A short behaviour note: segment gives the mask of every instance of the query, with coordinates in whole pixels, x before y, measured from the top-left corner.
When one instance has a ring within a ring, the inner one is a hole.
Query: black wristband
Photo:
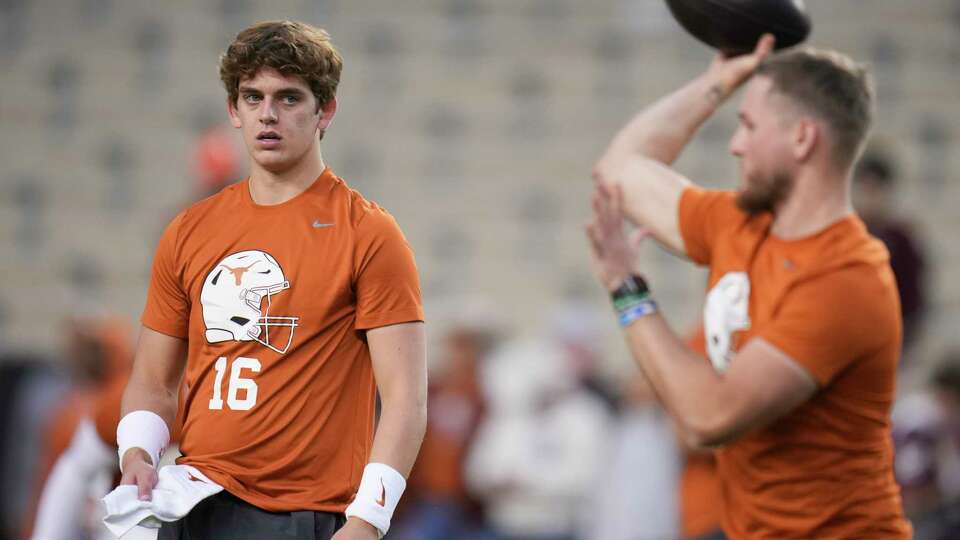
[[[618,312],[644,301],[649,298],[650,292],[646,282],[640,275],[633,274],[627,276],[619,287],[611,293],[611,299],[615,308]]]

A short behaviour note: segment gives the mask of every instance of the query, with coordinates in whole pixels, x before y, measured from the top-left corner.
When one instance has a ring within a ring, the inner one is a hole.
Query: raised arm
[[[169,427],[173,425],[177,411],[177,394],[186,363],[186,340],[166,335],[142,326],[134,361],[133,369],[122,400],[120,425],[118,429],[118,443],[123,453],[121,457],[121,468],[123,475],[120,484],[138,484],[140,499],[149,499],[151,490],[157,482],[156,461],[169,440]]]
[[[674,420],[684,441],[691,447],[709,447],[728,443],[787,414],[812,397],[818,389],[817,380],[800,363],[762,337],[754,337],[737,353],[736,360],[725,373],[720,373],[701,358],[670,328],[641,286],[636,286],[633,304],[636,310],[627,317],[618,309],[630,352],[661,402]],[[619,188],[599,187],[595,196],[594,220],[588,229],[597,277],[611,294],[621,288],[631,274],[639,275],[635,265],[637,250],[624,236],[622,222],[622,202]]]
[[[670,167],[700,127],[717,109],[754,71],[761,60],[773,49],[773,38],[769,36],[761,40],[752,54],[729,59],[718,57],[706,72],[679,89],[657,101],[639,113],[616,135],[594,167],[594,178],[597,182],[611,186],[618,185],[622,187],[625,216],[635,225],[648,229],[661,245],[677,253],[684,253],[684,247],[679,228],[678,207],[682,191],[691,182]]]

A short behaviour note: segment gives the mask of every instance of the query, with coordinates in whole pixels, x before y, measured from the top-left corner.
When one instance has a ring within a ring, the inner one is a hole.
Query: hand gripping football
[[[793,46],[805,40],[813,27],[802,0],[665,0],[670,11],[683,28],[699,40],[729,56],[747,53],[753,50],[762,34],[769,33],[775,35],[777,49]]]

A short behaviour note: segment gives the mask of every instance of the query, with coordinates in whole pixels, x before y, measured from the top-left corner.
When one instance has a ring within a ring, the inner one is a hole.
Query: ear
[[[820,140],[822,134],[820,125],[816,122],[808,118],[800,118],[794,130],[793,150],[794,158],[798,161],[803,162],[811,158]]]
[[[337,110],[337,101],[335,96],[329,100],[326,104],[322,105],[319,112],[318,129],[322,131],[327,129],[332,122]]]
[[[227,106],[228,114],[230,118],[231,125],[236,128],[241,128],[242,124],[239,115],[237,111],[235,102],[231,100],[229,96],[227,98]]]

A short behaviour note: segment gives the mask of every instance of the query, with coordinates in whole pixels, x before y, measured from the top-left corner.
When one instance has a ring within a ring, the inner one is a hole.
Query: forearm
[[[641,112],[618,133],[594,167],[593,178],[599,184],[623,191],[624,216],[633,224],[647,229],[660,244],[674,253],[683,254],[685,249],[679,228],[678,211],[682,193],[691,182],[669,167],[705,121],[710,117],[725,98],[722,88],[708,72],[661,99]]]
[[[401,473],[404,477],[408,477],[418,454],[426,429],[426,391],[418,388],[395,389],[396,395],[382,398],[382,411],[369,462],[386,464]]]
[[[127,472],[128,464],[141,459],[156,467],[159,461],[159,457],[168,443],[171,429],[175,421],[178,403],[177,397],[186,362],[186,341],[142,327],[132,372],[121,401],[121,420],[117,430],[117,440],[121,455],[121,470]]]
[[[162,418],[169,428],[174,423],[178,406],[177,398],[186,363],[187,349],[186,340],[165,335],[143,326],[140,335],[132,371],[123,395],[121,405],[121,418],[133,411],[142,410],[154,412]]]
[[[143,410],[154,412],[164,420],[169,428],[174,423],[177,411],[178,399],[178,387],[175,385],[171,387],[150,377],[146,374],[139,374],[135,369],[124,391],[121,408],[121,418],[132,411]]]
[[[738,401],[728,390],[723,377],[685,345],[659,314],[652,314],[639,319],[625,329],[625,336],[631,353],[657,395],[676,423],[684,442],[695,447],[718,444],[725,441],[731,435],[728,431],[729,422]]]
[[[672,164],[700,127],[711,116],[726,97],[726,92],[715,78],[705,73],[674,92],[662,98],[639,113],[617,134],[602,157],[598,166],[620,167],[630,157],[643,157],[665,164]]]
[[[424,327],[422,322],[415,321],[376,328],[366,331],[373,369],[382,403],[382,411],[369,461],[365,467],[354,501],[344,510],[349,522],[346,527],[364,528],[375,527],[382,535],[387,533],[393,513],[402,495],[425,433],[426,419],[427,382]]]
[[[375,528],[383,535],[388,532],[393,513],[406,486],[406,482],[417,456],[426,428],[426,381],[424,376],[423,385],[416,384],[409,387],[393,384],[388,384],[388,391],[381,394],[383,406],[380,421],[375,436],[369,462],[364,470],[355,499],[345,511],[348,521],[345,529],[350,527],[362,529],[368,534]]]

